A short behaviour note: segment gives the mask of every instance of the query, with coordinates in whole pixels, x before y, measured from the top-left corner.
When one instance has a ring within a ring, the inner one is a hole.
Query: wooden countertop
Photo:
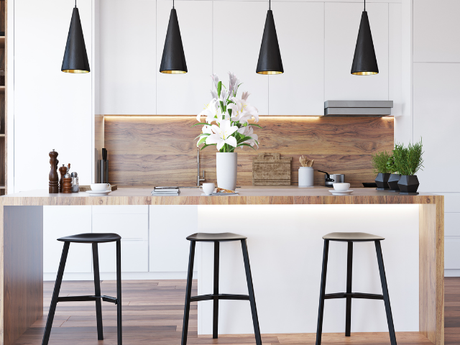
[[[45,190],[30,191],[7,195],[0,198],[0,204],[7,205],[218,205],[241,204],[436,204],[443,203],[443,196],[434,194],[402,195],[398,193],[383,191],[377,191],[373,188],[354,188],[352,195],[340,196],[333,196],[329,191],[330,187],[321,187],[299,188],[295,186],[289,187],[244,187],[236,189],[240,195],[220,196],[204,196],[199,188],[181,188],[180,196],[151,196],[151,189],[121,188],[104,197],[90,196],[86,192],[70,194],[50,194]]]

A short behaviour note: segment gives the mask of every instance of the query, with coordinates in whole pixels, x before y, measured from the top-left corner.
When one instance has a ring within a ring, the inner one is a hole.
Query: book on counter
[[[180,190],[178,187],[168,186],[156,186],[158,187],[154,187],[153,191],[151,192],[152,196],[176,196],[180,194]]]

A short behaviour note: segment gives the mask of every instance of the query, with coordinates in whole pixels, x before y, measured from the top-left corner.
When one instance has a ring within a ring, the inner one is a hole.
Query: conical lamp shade
[[[265,74],[269,75],[285,73],[284,72],[277,36],[274,19],[273,15],[272,10],[268,10],[265,25],[260,51],[256,72],[260,74]]]
[[[358,36],[355,51],[351,72],[351,74],[356,75],[374,75],[379,73],[370,27],[368,16],[366,11],[363,11],[362,14]]]
[[[180,74],[187,73],[187,68],[178,21],[176,10],[173,8],[171,11],[165,42],[160,69],[160,73],[175,74]]]
[[[78,9],[76,6],[73,10],[69,31],[66,46],[61,71],[68,73],[86,73],[90,72],[90,69],[86,50],[82,28]]]

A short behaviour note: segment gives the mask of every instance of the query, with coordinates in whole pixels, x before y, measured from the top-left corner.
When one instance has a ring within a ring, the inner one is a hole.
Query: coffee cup
[[[333,188],[337,191],[341,192],[348,191],[349,187],[350,187],[350,183],[333,183]]]
[[[215,186],[215,184],[213,183],[203,183],[202,185],[202,189],[205,195],[210,195],[214,192]]]
[[[110,188],[110,184],[108,183],[95,183],[90,185],[92,191],[105,191],[109,189]]]

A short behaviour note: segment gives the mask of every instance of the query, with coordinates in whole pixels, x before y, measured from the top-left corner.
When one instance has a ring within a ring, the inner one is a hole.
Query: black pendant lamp
[[[160,73],[173,74],[184,74],[188,72],[182,42],[179,26],[177,15],[176,11],[174,7],[174,0],[173,1],[173,7],[171,10],[169,22],[167,32],[160,68]]]
[[[65,51],[61,71],[67,73],[86,73],[90,72],[90,69],[84,39],[80,18],[78,8],[75,0],[75,6],[73,10],[69,31]]]
[[[267,15],[265,25],[259,56],[256,72],[259,74],[272,75],[285,73],[284,72],[280,51],[277,36],[273,14],[271,8],[271,0],[269,0],[269,10],[267,11]]]
[[[355,51],[353,62],[351,70],[351,74],[356,75],[375,75],[379,73],[371,32],[369,21],[366,9],[366,0],[364,0],[364,9],[362,13],[361,19]]]

